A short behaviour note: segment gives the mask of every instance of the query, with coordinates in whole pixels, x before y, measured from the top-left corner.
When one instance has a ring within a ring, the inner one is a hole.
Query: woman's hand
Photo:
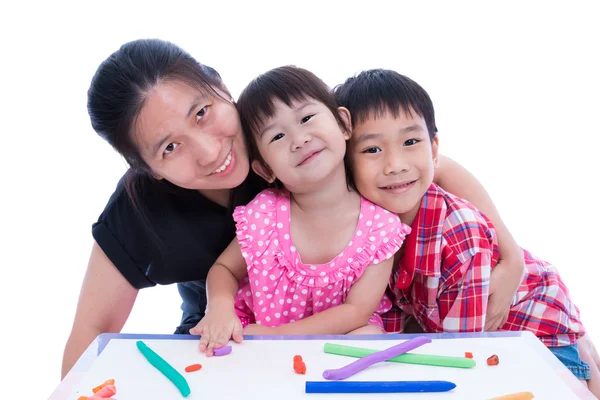
[[[208,357],[213,356],[213,348],[220,348],[226,345],[231,338],[239,344],[243,340],[241,323],[234,310],[234,308],[227,304],[225,305],[214,305],[210,307],[205,316],[196,326],[190,330],[190,334],[196,334],[201,335],[200,344],[200,351],[205,352]]]

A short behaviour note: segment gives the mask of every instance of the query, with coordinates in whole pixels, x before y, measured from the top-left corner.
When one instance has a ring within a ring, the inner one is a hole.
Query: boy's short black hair
[[[394,71],[382,69],[372,69],[360,73],[354,77],[348,78],[344,83],[333,88],[339,105],[345,107],[350,111],[353,126],[359,124],[372,117],[379,118],[389,111],[396,119],[402,112],[409,113],[415,112],[423,118],[427,126],[430,139],[435,138],[437,133],[433,104],[427,92],[413,80]]]

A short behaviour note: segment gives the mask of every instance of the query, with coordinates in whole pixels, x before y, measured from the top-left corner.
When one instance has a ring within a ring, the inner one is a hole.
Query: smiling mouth
[[[407,188],[413,185],[416,181],[417,180],[413,180],[413,181],[406,182],[401,184],[396,184],[382,187],[382,189],[388,190],[392,190],[403,189]]]
[[[216,174],[224,171],[230,164],[232,160],[232,150],[230,150],[223,164],[218,168],[211,173],[211,175],[214,174]]]
[[[299,166],[305,165],[311,161],[322,152],[322,148],[321,150],[315,151],[307,155],[298,165]]]

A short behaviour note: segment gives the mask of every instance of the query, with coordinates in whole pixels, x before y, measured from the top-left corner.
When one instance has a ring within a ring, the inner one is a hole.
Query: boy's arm
[[[391,258],[374,265],[368,266],[360,279],[352,286],[344,303],[295,322],[286,324],[271,328],[262,326],[253,326],[252,334],[290,335],[325,334],[344,334],[361,327],[367,325],[369,319],[377,309],[386,289],[393,264],[393,256]]]
[[[489,284],[492,256],[491,251],[485,250],[478,252],[463,264],[459,264],[452,267],[452,271],[446,271],[444,275],[448,276],[448,280],[443,282],[437,277],[419,276],[420,281],[412,283],[423,287],[416,289],[415,293],[420,293],[425,298],[415,299],[414,310],[415,315],[426,332],[482,332],[485,324],[489,291]],[[441,286],[442,292],[438,293]]]
[[[491,220],[496,230],[500,252],[500,259],[493,271],[491,279],[487,321],[485,329],[491,331],[498,329],[506,320],[514,296],[522,280],[525,269],[522,249],[518,245],[504,224],[490,197],[483,186],[472,174],[459,164],[448,157],[440,156],[439,167],[435,170],[434,182],[447,191],[470,202]]]

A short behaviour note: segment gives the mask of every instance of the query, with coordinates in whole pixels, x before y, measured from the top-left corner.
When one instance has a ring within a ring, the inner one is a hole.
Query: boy
[[[468,202],[444,191],[433,183],[433,172],[438,162],[438,139],[432,102],[423,88],[408,78],[390,70],[373,70],[360,73],[335,89],[338,103],[351,111],[353,135],[348,145],[347,155],[357,188],[364,197],[398,215],[412,230],[396,258],[398,262],[390,280],[390,296],[397,307],[415,318],[425,332],[480,332],[484,329],[491,271],[498,262],[498,244],[494,227],[486,217]],[[502,330],[530,330],[582,381],[589,381],[589,387],[597,397],[600,393],[597,388],[598,368],[593,364],[592,369],[594,379],[590,380],[590,366],[581,359],[577,347],[577,341],[585,332],[577,308],[570,300],[568,291],[554,266],[537,258],[524,250],[526,269],[522,282],[513,300],[511,310]]]

